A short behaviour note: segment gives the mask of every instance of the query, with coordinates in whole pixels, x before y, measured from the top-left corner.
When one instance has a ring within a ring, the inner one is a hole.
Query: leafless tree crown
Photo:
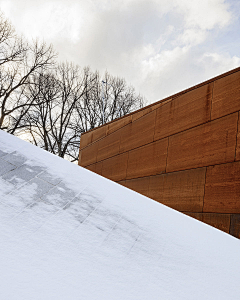
[[[13,27],[3,14],[0,15],[0,128],[16,135],[20,135],[36,145],[59,156],[74,161],[78,160],[80,137],[82,133],[127,114],[142,107],[144,103],[143,97],[136,94],[134,88],[127,85],[124,79],[112,76],[107,72],[101,77],[98,71],[92,72],[89,67],[81,68],[71,63],[56,63],[56,54],[51,46],[37,40],[30,44],[22,38],[17,36]]]

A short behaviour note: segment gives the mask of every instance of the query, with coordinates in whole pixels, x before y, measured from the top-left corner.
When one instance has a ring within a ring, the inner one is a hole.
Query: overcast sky
[[[123,77],[151,103],[234,68],[240,66],[240,0],[114,0],[0,0],[0,8],[11,21],[19,33],[23,33],[29,39],[39,37],[52,44],[58,53],[61,61],[65,60],[72,61],[82,67],[89,65],[92,70],[98,70],[103,73],[107,69],[111,75]]]

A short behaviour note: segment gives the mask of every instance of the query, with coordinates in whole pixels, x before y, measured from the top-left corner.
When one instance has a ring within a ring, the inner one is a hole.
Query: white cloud
[[[214,76],[227,70],[233,69],[239,66],[240,66],[240,53],[239,56],[231,56],[227,53],[221,53],[207,52],[209,53],[205,53],[199,58],[198,63],[201,64],[204,69],[206,73],[210,75],[210,77]]]
[[[230,21],[231,17],[231,13],[229,12],[227,3],[223,0],[190,0],[192,1],[186,0],[177,0],[178,5],[182,12],[185,16],[185,26],[189,28],[190,27],[194,27],[196,26],[204,30],[210,30],[217,26],[223,27],[227,25]]]
[[[151,102],[197,83],[218,72],[223,72],[240,64],[236,46],[233,54],[228,49],[223,52],[221,48],[223,41],[218,43],[217,39],[225,29],[234,26],[238,26],[236,12],[231,10],[230,0],[171,0],[118,0],[114,1],[106,0],[43,0],[38,2],[30,0],[2,0],[0,4],[1,8],[13,22],[18,31],[30,37],[40,36],[52,43],[59,53],[60,59],[73,61],[83,66],[88,65],[103,72],[107,69],[111,74],[125,77],[128,82],[134,84],[136,89],[146,96]],[[210,41],[216,40],[215,45]],[[237,43],[233,39],[232,44]]]
[[[202,43],[206,40],[207,36],[207,32],[204,30],[199,29],[201,28],[191,28],[184,30],[182,34],[180,34],[176,40],[175,39],[174,44],[181,45],[195,46]]]
[[[175,49],[163,51],[153,56],[149,59],[142,62],[143,68],[144,73],[150,72],[160,72],[166,68],[167,68],[172,65],[184,55],[188,52],[189,48],[187,47],[179,48],[181,47],[176,47]]]
[[[82,27],[87,23],[86,16],[84,9],[86,9],[88,5],[86,0],[82,6],[78,1],[68,2],[62,0],[60,1],[42,1],[40,2],[26,1],[24,7],[22,1],[14,2],[16,1],[3,1],[0,5],[1,8],[10,19],[16,28],[18,32],[23,33],[26,37],[31,38],[41,37],[50,40],[56,38],[67,38],[73,43],[80,39]]]

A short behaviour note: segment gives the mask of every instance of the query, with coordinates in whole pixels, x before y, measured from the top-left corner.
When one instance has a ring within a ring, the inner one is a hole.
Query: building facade
[[[240,67],[231,71],[155,103],[133,113],[85,133],[81,138],[79,164],[84,167],[153,199],[161,203],[240,238],[240,122],[239,118],[240,106]]]

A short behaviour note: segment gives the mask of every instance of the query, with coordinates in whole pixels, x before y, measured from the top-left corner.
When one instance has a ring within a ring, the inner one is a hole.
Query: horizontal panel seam
[[[185,94],[196,89],[204,86],[218,80],[233,74],[238,72],[240,71],[240,67],[238,67],[234,69],[219,75],[203,82],[189,88],[185,90],[179,92],[173,95],[167,97],[140,109],[134,112],[129,113],[129,114],[118,119],[115,119],[118,120],[122,119],[128,116],[130,116],[143,110],[151,107],[158,104],[164,103],[168,100],[172,99],[173,100],[180,96]],[[104,126],[108,125],[113,122],[115,122],[116,121],[114,120],[110,122],[96,128],[98,128]],[[95,130],[95,128],[83,133],[83,135],[87,133]]]
[[[152,143],[162,140],[166,138],[175,136],[176,135],[192,129],[195,128],[202,126],[202,125],[210,123],[223,118],[227,116],[232,115],[240,111],[235,111],[233,112],[228,114],[220,117],[213,120],[209,120],[209,121],[202,123],[199,124],[194,126],[178,132],[172,134],[168,136],[160,137],[162,138],[153,141],[149,143],[143,144],[135,148],[129,149],[120,153],[126,153],[124,152],[132,151],[139,148]],[[79,150],[81,151],[89,147],[90,147],[101,140],[102,140],[107,137],[104,137],[81,149]],[[128,123],[126,126],[129,125]],[[123,128],[122,126],[121,130]]]
[[[131,180],[140,179],[145,178],[158,176],[163,175],[173,174],[177,173],[182,172],[193,170],[198,170],[210,167],[217,166],[225,165],[230,164],[239,164],[240,162],[238,161],[234,162],[234,161],[230,162],[222,163],[217,164],[204,166],[193,168],[181,170],[178,170],[165,173],[159,173],[151,175],[139,177],[130,178],[126,179],[126,181]]]
[[[168,136],[161,137],[160,139],[154,140],[154,142],[155,142],[162,139],[169,137],[172,137],[179,134],[193,129],[201,126],[205,124],[211,123],[217,121],[215,120],[219,120],[227,116],[233,115],[234,114],[240,111],[235,111],[233,112],[220,117],[213,120],[210,120],[203,123],[199,123],[199,124],[192,127],[190,127],[186,129],[179,131],[175,133],[171,134]]]

